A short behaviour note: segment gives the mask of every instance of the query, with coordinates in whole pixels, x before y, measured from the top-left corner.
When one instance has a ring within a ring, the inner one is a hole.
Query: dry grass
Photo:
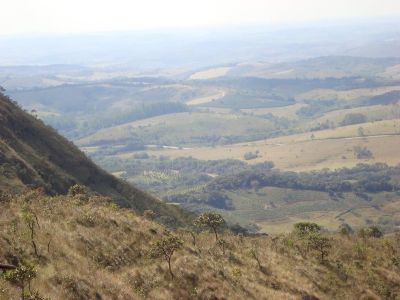
[[[195,80],[199,80],[210,79],[219,77],[223,76],[227,74],[231,68],[229,67],[216,67],[218,68],[213,68],[202,71],[197,72],[191,75],[190,78],[190,79]]]
[[[242,237],[226,233],[221,235],[227,244],[225,254],[215,243],[213,235],[203,231],[198,237],[196,247],[192,243],[191,236],[182,230],[175,232],[184,242],[184,247],[173,256],[172,267],[176,276],[175,280],[170,279],[165,261],[149,258],[148,253],[152,244],[163,236],[165,228],[128,211],[115,208],[107,199],[96,197],[85,199],[62,197],[50,198],[33,192],[13,200],[1,202],[0,219],[1,232],[0,245],[0,258],[2,262],[16,263],[20,260],[29,261],[37,266],[38,276],[32,282],[32,289],[52,299],[270,299],[301,299],[307,296],[313,296],[322,299],[344,298],[349,299],[359,299],[363,297],[394,299],[399,296],[400,279],[398,266],[400,239],[393,238],[360,240],[354,237],[329,236],[333,245],[326,262],[320,263],[316,252],[307,252],[300,241],[290,235],[271,237]],[[34,238],[38,248],[39,256],[35,256],[24,220],[27,211],[36,216],[38,224]],[[0,278],[0,299],[16,299],[19,294],[17,288],[5,280]],[[259,258],[260,266],[256,260],[254,254]]]
[[[370,223],[377,223],[381,217],[386,217],[392,220],[400,220],[400,197],[398,197],[397,201],[386,203],[378,208],[367,205],[361,206],[363,205],[354,206],[354,208],[348,209],[344,209],[340,211],[323,211],[303,213],[290,216],[281,220],[257,222],[257,225],[260,226],[260,230],[272,234],[276,234],[287,233],[291,231],[295,223],[302,222],[313,222],[317,223],[330,231],[334,231],[343,223],[351,224],[352,228],[361,228],[366,226]]]
[[[186,103],[186,104],[191,106],[196,105],[205,104],[224,97],[225,95],[225,91],[220,91],[216,93],[211,95],[197,98],[191,100],[187,102]]]
[[[348,90],[340,91],[335,90],[331,89],[316,89],[296,96],[296,101],[311,100],[330,100],[334,99],[346,101],[354,100],[361,97],[371,97],[381,95],[393,91],[400,91],[400,86],[396,85],[397,86],[386,86],[371,88],[364,88]]]
[[[382,76],[388,78],[392,80],[399,80],[400,78],[400,64],[396,64],[398,65],[391,66],[387,68],[386,69],[385,71],[377,75]]]
[[[361,163],[371,163],[382,162],[392,165],[397,165],[400,161],[398,153],[400,142],[400,119],[386,120],[342,127],[326,130],[306,133],[247,143],[213,147],[199,147],[190,149],[162,150],[148,151],[155,155],[166,155],[172,158],[187,156],[203,160],[224,159],[235,159],[244,160],[244,153],[259,151],[259,156],[255,159],[246,162],[257,163],[267,161],[273,161],[278,169],[301,171],[329,168],[351,167]],[[366,160],[357,159],[352,151],[355,146],[366,147],[372,151],[373,158]],[[364,130],[365,137],[360,137],[358,131],[361,126]],[[123,154],[124,158],[132,154]]]

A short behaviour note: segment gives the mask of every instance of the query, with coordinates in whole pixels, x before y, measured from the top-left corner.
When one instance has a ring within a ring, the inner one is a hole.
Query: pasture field
[[[195,98],[185,103],[188,104],[186,105],[192,106],[204,104],[217,100],[224,97],[226,93],[224,92],[226,91],[220,91],[216,93],[211,95],[197,98]]]
[[[371,88],[365,88],[345,90],[323,89],[315,89],[298,95],[294,98],[298,101],[313,100],[318,100],[325,101],[334,99],[344,101],[349,101],[354,100],[361,97],[371,97],[385,94],[386,93],[394,91],[400,91],[400,85],[394,85],[392,86],[383,86]]]
[[[361,205],[345,211],[324,211],[304,213],[278,220],[257,222],[256,224],[260,227],[262,231],[272,234],[276,234],[288,232],[292,229],[294,224],[298,222],[315,222],[327,229],[335,232],[342,223],[352,224],[352,227],[356,229],[364,227],[373,224],[378,224],[382,227],[389,224],[389,219],[398,228],[400,221],[400,207],[399,203],[400,197],[396,198],[394,197],[392,200],[385,202],[381,206],[375,207],[368,205]]]
[[[394,104],[392,105],[375,105],[345,109],[341,109],[332,111],[324,114],[324,115],[313,120],[309,123],[315,125],[319,123],[323,123],[327,121],[332,122],[336,127],[342,121],[346,114],[352,114],[356,113],[358,114],[362,114],[366,117],[368,121],[373,121],[389,119],[400,119],[400,104]],[[360,126],[364,126],[361,123]]]
[[[334,169],[344,167],[351,167],[361,163],[370,163],[383,162],[393,166],[400,163],[399,151],[400,145],[400,119],[366,123],[342,127],[310,133],[311,132],[248,143],[210,147],[195,147],[191,149],[174,149],[154,150],[148,151],[153,155],[159,156],[164,155],[173,158],[190,156],[194,158],[203,160],[232,159],[244,160],[244,155],[249,152],[258,152],[257,158],[246,161],[252,164],[271,160],[277,168],[285,170],[303,171],[327,168]],[[374,156],[367,159],[357,159],[353,149],[357,146],[368,148]],[[359,136],[359,127],[364,129],[365,136]],[[119,155],[123,157],[131,157],[132,152]]]
[[[234,210],[226,211],[221,212],[232,221],[237,221],[243,224],[247,222],[252,222],[260,226],[262,232],[273,234],[284,233],[291,231],[295,223],[303,221],[311,222],[315,222],[327,229],[331,231],[336,231],[341,224],[345,223],[352,224],[353,228],[360,228],[372,223],[384,226],[390,222],[400,224],[400,195],[393,193],[387,193],[371,194],[371,200],[367,201],[350,193],[343,194],[343,198],[331,199],[328,194],[323,192],[268,187],[258,190],[241,190],[234,192],[226,192],[232,200],[235,208]]]

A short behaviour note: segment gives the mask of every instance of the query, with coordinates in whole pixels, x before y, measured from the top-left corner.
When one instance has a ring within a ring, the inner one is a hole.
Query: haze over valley
[[[367,211],[377,205],[351,194],[341,196],[342,202],[334,202],[329,193],[343,193],[312,188],[300,189],[311,199],[286,203],[286,198],[299,192],[289,184],[277,187],[266,183],[258,188],[237,186],[234,193],[219,188],[212,196],[208,195],[208,185],[227,176],[259,168],[264,172],[333,172],[337,169],[382,163],[394,168],[399,163],[398,148],[400,144],[400,55],[399,21],[392,19],[360,20],[341,23],[305,23],[300,25],[224,28],[211,32],[207,29],[182,30],[167,33],[150,31],[89,35],[51,36],[35,38],[38,44],[30,45],[33,53],[11,51],[16,62],[30,64],[0,67],[0,82],[10,96],[26,109],[72,140],[96,162],[116,176],[141,187],[168,201],[175,202],[196,211],[218,208],[232,221],[269,230],[285,231],[287,227],[279,225],[305,219],[325,218],[328,228],[335,229],[342,221],[336,217],[348,209],[361,212],[361,217],[348,216],[356,226],[379,221],[384,213]],[[396,226],[397,211],[391,211],[391,226]],[[12,39],[2,47],[16,47]],[[44,50],[42,45],[51,43],[51,50]],[[50,51],[51,55],[40,55],[41,51]],[[30,39],[18,43],[27,45]],[[243,192],[249,200],[243,202]],[[283,216],[274,212],[283,210]]]
[[[77,14],[77,27],[45,18],[42,23],[32,22],[32,33],[19,27],[0,35],[0,224],[0,298],[15,297],[22,290],[22,300],[49,294],[54,299],[316,299],[395,299],[399,298],[400,224],[400,21],[396,11],[389,13],[384,6],[373,15],[373,4],[365,4],[359,15],[353,2],[346,12],[333,5],[331,10],[344,12],[333,17],[324,9],[295,16],[295,10],[278,20],[272,18],[272,11],[283,7],[271,5],[268,20],[254,11],[254,21],[246,20],[250,7],[243,8],[243,16],[234,2],[230,8],[238,18],[223,22],[201,9],[186,26],[179,26],[179,14],[171,10],[162,27],[115,22],[112,26],[95,30]],[[46,30],[45,22],[55,22],[60,30]],[[99,10],[91,20],[99,23],[103,5],[99,3]],[[21,281],[17,271],[32,274]],[[266,8],[262,2],[254,1],[254,7]],[[113,7],[109,15],[122,12]],[[37,291],[30,289],[32,279]],[[306,8],[313,1],[303,1]]]

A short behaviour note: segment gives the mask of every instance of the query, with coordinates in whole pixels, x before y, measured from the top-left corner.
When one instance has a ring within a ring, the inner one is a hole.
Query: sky
[[[0,35],[43,33],[71,33],[117,31],[169,28],[184,28],[209,26],[246,25],[265,23],[271,23],[343,19],[348,19],[362,17],[375,17],[400,15],[400,0],[139,0],[5,0],[0,0]]]

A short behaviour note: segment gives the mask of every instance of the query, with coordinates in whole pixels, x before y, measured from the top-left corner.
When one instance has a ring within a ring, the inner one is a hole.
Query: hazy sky
[[[58,32],[87,32],[143,29],[173,27],[196,27],[203,26],[298,21],[390,15],[400,15],[400,0],[139,0],[6,0],[0,0],[0,34]]]

